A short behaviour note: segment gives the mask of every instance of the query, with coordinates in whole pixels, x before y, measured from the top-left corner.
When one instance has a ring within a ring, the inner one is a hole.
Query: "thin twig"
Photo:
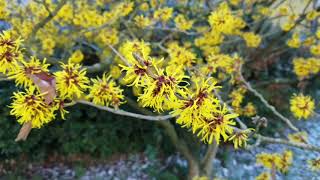
[[[148,27],[144,29],[151,30],[157,30],[166,31],[175,32],[182,33],[186,35],[193,36],[201,35],[203,33],[195,32],[191,32],[180,30],[176,28],[159,27],[158,27]]]
[[[102,110],[110,112],[116,114],[124,116],[132,117],[134,118],[146,120],[153,121],[164,121],[172,118],[175,117],[171,115],[167,115],[151,116],[145,115],[129,112],[123,110],[111,108],[109,107],[97,105],[91,102],[84,100],[78,100],[75,102],[82,104],[88,105],[96,108]]]
[[[112,46],[113,45],[107,44],[108,47],[122,60],[127,66],[131,66],[131,65],[125,57]]]
[[[50,15],[50,12],[49,15],[45,18],[36,24],[33,29],[30,35],[29,39],[31,39],[35,38],[35,36],[39,30],[43,27],[55,17],[63,6],[66,4],[67,0],[61,0],[61,1]]]
[[[261,144],[263,142],[267,143],[276,144],[282,144],[286,145],[303,149],[308,150],[320,152],[320,147],[315,146],[313,145],[302,143],[297,143],[291,142],[287,140],[278,138],[274,138],[263,136],[259,134],[255,134],[254,137],[260,140]]]
[[[278,117],[286,123],[289,127],[291,129],[297,132],[299,131],[299,129],[293,125],[289,119],[284,116],[279,112],[277,111],[275,107],[268,103],[268,101],[264,98],[262,94],[261,94],[256,90],[253,88],[249,82],[245,80],[242,74],[242,66],[244,65],[240,65],[239,74],[240,80],[243,82],[247,89],[260,99],[261,102],[269,109]]]

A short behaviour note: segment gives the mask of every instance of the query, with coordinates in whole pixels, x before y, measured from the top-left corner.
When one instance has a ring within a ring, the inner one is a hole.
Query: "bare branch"
[[[320,147],[315,146],[313,145],[302,143],[297,143],[291,142],[285,139],[275,138],[274,138],[263,136],[259,134],[255,134],[254,137],[260,140],[261,144],[263,142],[267,143],[276,144],[282,144],[286,145],[303,149],[307,150],[320,152]]]
[[[214,141],[212,144],[208,145],[208,148],[206,153],[203,159],[202,160],[201,164],[207,176],[207,177],[211,178],[213,167],[212,169],[212,164],[215,157],[218,150],[219,145]]]
[[[67,0],[61,0],[61,1],[57,6],[52,13],[48,13],[50,14],[45,18],[36,24],[33,29],[30,35],[29,39],[33,39],[39,30],[42,28],[56,16],[62,7],[66,4]]]
[[[164,121],[172,118],[175,117],[171,115],[155,116],[150,116],[139,114],[134,113],[125,111],[124,110],[116,109],[104,106],[97,105],[91,102],[83,100],[78,100],[75,102],[82,104],[88,105],[96,108],[102,110],[110,112],[116,114],[124,116],[132,117],[134,118],[146,120],[153,121]]]
[[[299,129],[293,125],[289,119],[284,116],[279,112],[277,111],[275,107],[268,103],[268,101],[264,98],[262,94],[261,94],[251,86],[251,84],[245,80],[242,74],[242,65],[240,65],[239,74],[240,80],[243,82],[247,89],[260,99],[261,102],[269,109],[278,117],[282,120],[287,124],[289,128],[297,132],[299,131]]]
[[[106,45],[121,59],[127,66],[131,66],[131,65],[125,57],[115,49],[112,45],[108,44]]]

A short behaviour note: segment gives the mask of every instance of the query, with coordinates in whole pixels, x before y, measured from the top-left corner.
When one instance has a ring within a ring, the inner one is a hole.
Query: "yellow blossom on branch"
[[[254,179],[257,180],[271,180],[271,176],[270,173],[266,172],[264,172],[260,174]]]
[[[320,158],[318,158],[314,159],[308,160],[308,164],[310,169],[313,171],[320,171]]]
[[[111,76],[107,76],[105,73],[102,78],[92,79],[93,84],[94,85],[89,88],[90,89],[90,93],[87,97],[88,99],[92,99],[93,103],[100,105],[107,106],[112,105],[110,106],[117,107],[124,102],[123,101],[124,97],[122,93],[124,91],[118,86],[116,84],[111,78]]]
[[[11,79],[15,79],[16,84],[20,86],[27,87],[33,86],[34,84],[33,79],[33,75],[42,75],[43,73],[47,73],[50,71],[48,70],[49,64],[46,64],[46,59],[45,59],[42,61],[41,61],[35,57],[31,57],[31,60],[29,61],[21,61],[21,64],[17,70],[8,74]]]
[[[254,131],[254,129],[250,128],[249,129],[238,131],[240,132],[234,132],[233,135],[230,136],[229,141],[233,141],[234,147],[236,149],[238,149],[240,147],[246,147],[248,138],[248,135]]]
[[[69,61],[73,63],[81,63],[84,58],[84,56],[82,52],[80,51],[82,50],[76,50],[71,56],[68,61]]]
[[[55,108],[51,107],[47,104],[45,102],[45,98],[44,100],[43,94],[39,94],[34,86],[32,86],[24,92],[20,92],[14,93],[13,100],[12,104],[9,106],[13,109],[10,112],[10,114],[15,116],[18,118],[18,122],[21,124],[26,123],[31,121],[32,123],[32,127],[35,128],[39,128],[43,126],[45,124],[53,120],[55,116],[54,112]]]
[[[18,37],[18,39],[13,38],[10,31],[3,31],[0,35],[0,73],[2,73],[6,74],[6,73],[15,71],[18,67],[18,63],[23,59],[22,56],[20,46],[21,41]]]
[[[310,96],[305,96],[302,94],[296,95],[296,94],[291,98],[290,103],[290,109],[294,116],[299,119],[304,118],[304,119],[308,119],[314,113],[315,103],[313,99],[312,100]]]
[[[183,94],[183,87],[180,87],[179,84],[184,81],[183,79],[188,77],[183,75],[177,74],[174,72],[167,72],[169,71],[164,72],[164,71],[165,70],[156,68],[157,74],[155,79],[151,78],[146,79],[145,83],[143,84],[144,90],[143,88],[143,93],[138,97],[138,101],[141,101],[143,107],[150,107],[154,109],[159,112],[159,111],[168,110],[177,107],[179,103],[179,98],[176,96]]]
[[[191,29],[193,24],[193,21],[191,20],[186,19],[182,14],[179,14],[174,20],[175,23],[178,29],[186,31],[187,30]]]
[[[61,67],[64,69],[61,71],[55,72],[54,74],[56,78],[57,89],[61,98],[66,98],[71,99],[76,98],[80,98],[88,87],[89,80],[86,76],[86,71],[85,69],[81,69],[81,67],[79,64],[75,64],[70,62],[67,64],[61,63]]]

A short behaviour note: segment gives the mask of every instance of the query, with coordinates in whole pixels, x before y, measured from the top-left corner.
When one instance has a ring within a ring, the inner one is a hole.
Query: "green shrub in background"
[[[2,130],[0,132],[0,155],[1,159],[16,158],[22,155],[25,155],[33,159],[42,159],[46,158],[54,153],[59,153],[60,155],[83,154],[88,154],[97,157],[107,157],[116,153],[126,153],[143,152],[148,145],[156,147],[164,146],[170,149],[170,142],[165,145],[161,144],[166,142],[161,141],[161,133],[158,126],[154,123],[126,117],[115,115],[92,108],[80,105],[71,108],[68,120],[58,120],[50,123],[46,128],[34,129],[29,137],[30,141],[15,142],[13,138],[19,131],[20,125],[16,123],[14,118],[9,115],[10,109],[6,106],[10,101],[10,95],[15,87],[13,83],[9,82],[1,82],[0,104],[2,108],[0,110],[0,126]]]

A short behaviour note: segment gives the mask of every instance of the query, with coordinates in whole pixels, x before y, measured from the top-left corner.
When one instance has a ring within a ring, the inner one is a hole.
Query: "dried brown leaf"
[[[40,91],[40,92],[44,94],[45,101],[48,105],[49,104],[53,101],[56,96],[56,88],[55,79],[52,75],[45,72],[39,72],[41,73],[33,74],[29,75],[30,79],[31,78],[35,85],[39,87]]]
[[[15,140],[17,142],[21,140],[25,141],[27,138],[32,128],[32,122],[30,121],[28,122],[23,124],[22,128],[20,130],[18,135]]]

